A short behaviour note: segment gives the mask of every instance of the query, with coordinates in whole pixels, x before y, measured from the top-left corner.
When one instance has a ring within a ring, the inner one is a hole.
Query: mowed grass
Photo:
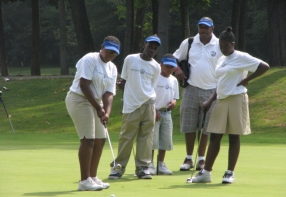
[[[64,101],[66,93],[71,85],[73,78],[55,79],[51,78],[45,79],[17,80],[11,77],[11,82],[5,82],[0,77],[0,88],[6,87],[10,90],[2,90],[2,97],[16,133],[13,134],[2,104],[0,104],[0,196],[10,197],[19,196],[109,196],[114,193],[116,197],[147,196],[165,196],[163,197],[194,195],[218,197],[223,196],[285,196],[286,190],[285,169],[286,155],[286,109],[285,104],[286,88],[286,68],[272,68],[264,76],[255,80],[249,84],[250,111],[252,130],[252,135],[241,137],[241,152],[235,173],[236,177],[236,183],[231,185],[221,185],[221,178],[227,167],[227,136],[223,140],[221,150],[213,169],[213,182],[209,184],[186,184],[185,180],[190,176],[191,172],[179,172],[179,167],[185,155],[184,138],[179,131],[179,111],[180,99],[176,109],[172,112],[174,124],[174,150],[166,153],[166,164],[173,172],[173,176],[154,176],[152,180],[139,180],[133,176],[134,170],[134,160],[132,154],[125,174],[121,180],[107,180],[112,184],[109,189],[98,192],[80,192],[76,191],[79,178],[79,167],[77,158],[78,140],[73,124],[66,110]],[[108,126],[114,151],[117,154],[117,144],[121,123],[121,91],[117,91],[110,121]],[[108,143],[106,143],[98,172],[98,176],[105,181],[110,171],[109,164],[112,160],[112,156]]]

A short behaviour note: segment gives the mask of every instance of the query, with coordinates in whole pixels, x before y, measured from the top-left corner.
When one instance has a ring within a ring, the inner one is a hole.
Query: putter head
[[[10,82],[10,79],[8,78],[4,78],[5,83],[6,82]]]
[[[192,183],[192,177],[188,177],[190,178],[187,178],[186,183]]]

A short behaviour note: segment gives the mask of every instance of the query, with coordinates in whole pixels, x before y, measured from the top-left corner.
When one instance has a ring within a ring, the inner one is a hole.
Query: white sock
[[[205,160],[204,157],[205,156],[199,156],[198,159],[198,161]]]
[[[204,168],[202,171],[203,174],[210,175],[210,171],[206,171]]]
[[[186,158],[188,159],[192,159],[192,155],[187,155]]]
[[[228,170],[226,172],[227,174],[231,174],[231,172],[234,176],[234,171]]]

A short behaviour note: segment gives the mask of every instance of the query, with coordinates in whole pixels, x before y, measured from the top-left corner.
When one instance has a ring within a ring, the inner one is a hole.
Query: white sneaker
[[[78,190],[81,191],[99,191],[103,189],[103,186],[101,185],[99,185],[92,180],[91,177],[89,177],[85,180],[81,181],[79,181],[78,186]]]
[[[108,183],[101,182],[103,181],[97,177],[92,177],[92,179],[96,184],[101,185],[102,185],[103,188],[106,189],[110,187],[110,184]]]
[[[192,168],[194,167],[193,164],[193,163],[192,159],[188,159],[186,157],[183,163],[180,167],[180,171],[188,171]]]
[[[210,174],[206,175],[208,174],[202,172],[202,169],[200,172],[196,174],[196,176],[192,178],[191,182],[194,183],[204,183],[211,182],[211,176]]]
[[[156,170],[154,166],[154,164],[152,161],[149,166],[149,172],[151,175],[155,175],[156,174]]]
[[[233,183],[235,179],[234,176],[234,172],[228,171],[226,171],[223,177],[222,182],[223,183],[227,183],[225,184],[232,183]]]
[[[163,163],[159,163],[158,174],[165,175],[172,175],[172,171],[167,168],[165,164],[166,163],[161,162]]]
[[[111,172],[109,176],[108,175],[108,179],[117,179],[121,178],[125,171],[125,167],[123,167],[119,164],[115,165],[117,166],[114,166],[111,168]]]

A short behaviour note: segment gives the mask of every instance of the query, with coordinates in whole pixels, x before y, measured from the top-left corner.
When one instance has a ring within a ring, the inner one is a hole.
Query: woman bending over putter
[[[78,184],[78,190],[101,190],[109,187],[109,183],[104,183],[99,179],[97,177],[97,170],[103,148],[106,138],[106,130],[104,126],[108,121],[111,110],[113,100],[116,90],[117,68],[111,61],[119,54],[120,48],[120,41],[115,36],[107,36],[104,40],[99,53],[97,52],[89,53],[84,56],[77,62],[76,67],[77,71],[71,87],[66,97],[66,106],[74,124],[80,140],[80,145],[78,153],[80,167],[81,179]]]
[[[228,167],[222,179],[222,183],[234,183],[234,171],[240,151],[240,135],[247,135],[251,133],[248,106],[248,99],[247,90],[245,87],[251,80],[265,73],[269,69],[269,65],[261,60],[254,57],[246,53],[234,49],[235,45],[235,36],[232,31],[232,27],[229,27],[220,34],[219,39],[220,49],[224,56],[220,57],[218,60],[215,72],[218,82],[216,91],[207,101],[203,103],[203,107],[208,110],[214,100],[216,100],[207,129],[207,132],[211,133],[204,169],[199,172],[195,177],[187,180],[187,182],[200,183],[211,182],[211,173],[213,165],[220,149],[220,142],[224,134],[228,134],[229,141],[228,162]],[[251,75],[247,76],[248,71],[253,72]]]

